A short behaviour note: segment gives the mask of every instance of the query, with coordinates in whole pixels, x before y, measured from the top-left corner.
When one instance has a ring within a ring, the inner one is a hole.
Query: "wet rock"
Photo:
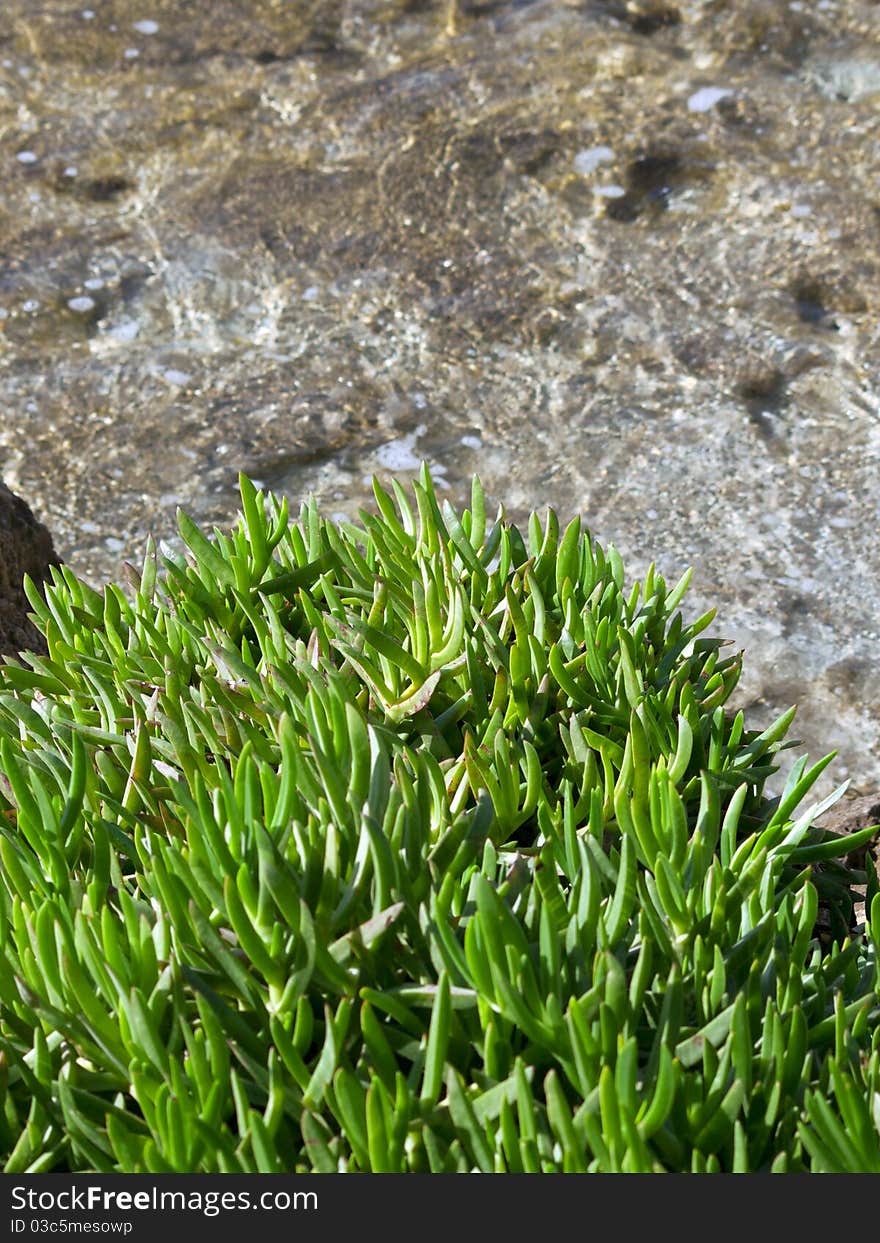
[[[213,0],[210,18],[178,0],[107,0],[99,6],[6,0],[0,62],[0,302],[0,472],[22,494],[52,497],[53,530],[67,562],[95,584],[139,558],[146,532],[173,541],[178,504],[207,524],[234,520],[239,469],[298,499],[313,490],[330,512],[352,514],[371,501],[371,472],[411,474],[424,456],[448,498],[465,504],[473,470],[515,518],[544,503],[584,517],[600,540],[616,542],[634,575],[654,560],[669,580],[696,566],[690,609],[719,606],[719,628],[748,651],[738,703],[763,724],[797,700],[799,735],[814,755],[837,748],[827,785],[850,775],[866,788],[880,781],[880,547],[877,543],[880,216],[873,65],[880,64],[880,7],[865,0],[672,0],[304,0]]]
[[[880,61],[853,57],[834,56],[814,59],[805,69],[806,80],[815,85],[828,99],[850,102],[854,102],[880,94]]]
[[[653,0],[638,0],[627,5],[627,19],[631,28],[638,34],[652,35],[659,31],[679,25],[682,20],[681,12],[677,7]]]
[[[26,503],[12,492],[0,480],[0,655],[14,655],[24,650],[45,651],[43,638],[28,617],[30,607],[22,587],[24,576],[28,575],[38,583],[47,580],[51,566],[60,564],[48,529],[37,520]]]

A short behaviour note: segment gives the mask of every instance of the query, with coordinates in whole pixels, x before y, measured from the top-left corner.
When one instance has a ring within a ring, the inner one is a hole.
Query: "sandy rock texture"
[[[369,499],[372,472],[408,477],[425,457],[451,500],[464,502],[472,471],[517,515],[553,503],[563,519],[580,512],[601,541],[615,541],[633,575],[655,560],[668,579],[696,566],[690,609],[719,606],[717,629],[748,650],[739,702],[761,723],[799,701],[798,733],[815,756],[837,747],[827,784],[849,777],[866,792],[880,783],[880,547],[877,532],[880,383],[880,6],[867,0],[450,0],[213,0],[210,9],[176,0],[5,0],[0,27],[0,390],[0,472],[47,515],[66,561],[95,584],[139,557],[146,532],[172,539],[177,504],[205,523],[233,520],[239,468],[295,498],[314,490],[330,510],[351,514]]]

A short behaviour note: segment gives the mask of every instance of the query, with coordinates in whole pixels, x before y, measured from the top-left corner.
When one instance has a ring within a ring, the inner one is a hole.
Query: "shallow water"
[[[799,701],[798,732],[814,756],[839,748],[826,785],[849,776],[860,790],[880,782],[878,367],[880,8],[869,3],[643,2],[310,0],[215,0],[209,11],[177,0],[110,0],[94,5],[7,0],[0,16],[0,474],[53,528],[60,553],[91,582],[118,576],[123,559],[139,560],[146,532],[172,539],[178,504],[205,523],[233,521],[239,469],[294,498],[314,491],[330,512],[350,514],[369,500],[372,473],[409,478],[424,457],[451,501],[464,503],[473,471],[516,518],[551,503],[564,519],[579,511],[601,541],[613,540],[634,576],[654,560],[670,580],[694,564],[691,610],[718,605],[717,629],[748,650],[739,700],[759,723]]]

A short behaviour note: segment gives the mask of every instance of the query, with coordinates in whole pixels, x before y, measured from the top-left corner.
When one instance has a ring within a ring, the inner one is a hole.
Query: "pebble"
[[[717,104],[721,99],[730,96],[733,92],[725,88],[705,87],[696,91],[688,98],[687,105],[689,111],[697,113],[707,112]]]

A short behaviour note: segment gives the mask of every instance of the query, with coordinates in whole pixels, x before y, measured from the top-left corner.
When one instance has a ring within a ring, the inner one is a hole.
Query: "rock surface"
[[[0,480],[0,655],[15,655],[23,650],[42,651],[46,649],[42,637],[28,617],[30,609],[22,584],[26,573],[37,582],[43,582],[49,575],[49,566],[60,564],[49,530],[36,519],[27,504]]]
[[[330,510],[350,513],[368,500],[372,472],[410,475],[425,456],[451,499],[463,502],[472,470],[517,515],[551,502],[564,518],[579,511],[600,539],[615,542],[633,574],[654,558],[668,579],[696,566],[690,611],[718,604],[718,630],[748,649],[740,702],[759,724],[799,701],[798,733],[814,756],[838,748],[824,787],[850,775],[862,790],[880,783],[880,546],[877,534],[880,383],[880,112],[880,5],[860,0],[320,0],[212,0],[210,16],[183,0],[5,1],[0,46],[0,391],[0,472],[47,513],[66,560],[95,584],[139,557],[147,531],[170,539],[178,503],[204,522],[232,521],[239,468],[296,498],[313,489]]]
[[[842,835],[854,833],[871,825],[878,825],[878,836],[880,836],[880,792],[869,795],[845,799],[838,803],[824,816],[816,822],[831,832]]]
[[[880,882],[880,791],[869,795],[844,798],[816,822],[818,826],[838,835],[845,836],[873,826],[877,826],[877,834],[867,843],[846,855],[846,862],[849,866],[865,872],[871,869]],[[867,883],[852,887],[855,898],[853,916],[853,931],[864,931],[867,915]]]

